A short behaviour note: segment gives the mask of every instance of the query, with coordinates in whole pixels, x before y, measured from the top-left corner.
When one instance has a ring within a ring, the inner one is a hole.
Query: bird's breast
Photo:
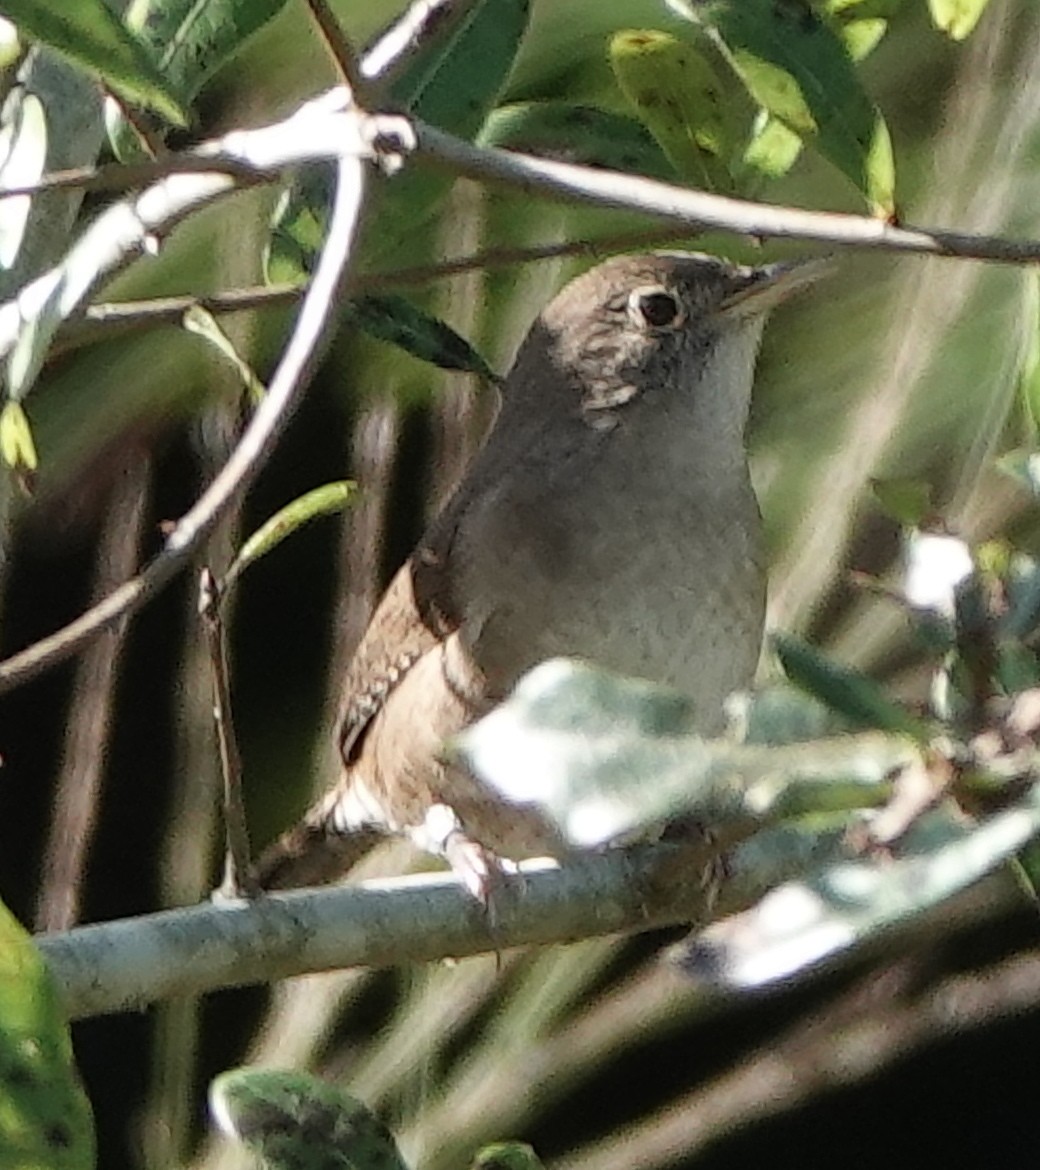
[[[745,475],[730,484],[684,491],[672,481],[659,494],[646,491],[576,492],[564,500],[547,495],[501,502],[489,530],[496,534],[478,545],[484,558],[471,572],[467,592],[473,601],[462,632],[495,691],[506,693],[531,666],[556,655],[582,658],[614,671],[673,685],[689,693],[704,712],[703,729],[714,730],[720,722],[722,702],[731,691],[749,686],[757,663],[764,617],[765,592],[758,507]]]

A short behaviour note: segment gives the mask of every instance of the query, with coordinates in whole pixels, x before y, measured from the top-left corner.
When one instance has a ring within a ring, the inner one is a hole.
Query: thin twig
[[[226,846],[224,875],[219,894],[226,898],[258,896],[259,889],[252,866],[242,786],[242,766],[234,727],[230,675],[225,627],[221,616],[222,591],[210,568],[203,568],[200,575],[198,610],[207,644],[210,664],[213,699],[213,716],[223,779]]]
[[[426,47],[427,43],[445,35],[448,30],[464,18],[475,5],[478,0],[415,0],[403,15],[365,51],[361,64],[361,72],[366,79],[378,80],[384,90],[410,65],[417,52]]]
[[[47,173],[34,183],[0,189],[0,201],[20,196],[33,195],[52,190],[77,189],[88,192],[122,192],[136,189],[175,174],[223,174],[235,178],[243,185],[271,181],[273,175],[250,165],[238,158],[214,156],[205,158],[188,154],[168,154],[159,159],[128,163],[116,162],[93,166],[85,166]]]
[[[1018,264],[1040,262],[1040,241],[1010,239],[894,225],[882,220],[852,214],[810,211],[747,201],[684,188],[630,174],[544,159],[536,156],[494,148],[480,148],[416,120],[417,154],[428,162],[462,176],[512,187],[536,195],[553,195],[596,206],[635,212],[685,225],[692,230],[720,230],[756,238],[789,238],[867,249],[935,255]]]
[[[289,283],[232,289],[206,294],[183,294],[129,301],[100,303],[88,307],[81,318],[69,320],[61,327],[53,354],[118,333],[166,325],[180,326],[185,313],[196,307],[218,315],[291,305],[301,298],[307,286]],[[472,271],[517,265],[570,256],[597,256],[607,253],[657,245],[690,237],[688,227],[666,227],[657,229],[524,247],[494,248],[426,264],[355,276],[352,287],[359,293],[374,293],[418,286]]]
[[[325,0],[303,0],[318,30],[327,50],[334,62],[342,82],[346,84],[359,104],[370,109],[366,82],[358,63],[356,54],[341,26]]]
[[[124,615],[139,608],[160,591],[189,561],[195,549],[234,499],[249,486],[270,453],[310,375],[322,343],[333,325],[335,305],[345,279],[361,214],[366,171],[361,158],[349,154],[340,160],[328,235],[294,329],[269,385],[269,390],[227,463],[195,505],[182,517],[168,537],[164,550],[138,575],[62,629],[0,664],[0,693],[24,681],[75,652],[99,632]]]

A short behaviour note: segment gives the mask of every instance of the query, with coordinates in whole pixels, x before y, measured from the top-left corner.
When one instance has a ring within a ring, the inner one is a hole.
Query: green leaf
[[[740,743],[731,738],[705,739],[696,733],[696,713],[689,698],[667,687],[617,676],[582,663],[559,659],[544,663],[527,674],[504,703],[460,735],[453,746],[468,768],[514,804],[532,805],[557,827],[563,840],[581,848],[599,847],[678,815],[694,814],[711,825],[761,823],[807,812],[845,811],[879,804],[887,798],[891,772],[918,758],[915,748],[904,739],[875,733],[860,736],[846,735],[795,743]]]
[[[791,635],[773,634],[772,644],[789,679],[855,726],[873,728],[897,734],[907,735],[921,742],[927,741],[930,732],[926,724],[889,699],[879,685],[864,675],[829,660],[807,643]]]
[[[542,1170],[543,1164],[531,1146],[525,1143],[513,1142],[498,1142],[481,1148],[473,1159],[469,1170]]]
[[[727,710],[733,714],[734,722],[739,730],[739,741],[746,744],[763,744],[776,746],[805,742],[844,732],[846,729],[840,720],[820,701],[791,685],[784,683],[763,688],[752,693],[731,697]]]
[[[477,0],[447,39],[428,44],[392,86],[388,99],[421,119],[464,138],[473,139],[494,106],[507,79],[528,22],[529,0]],[[395,253],[406,252],[414,263],[415,229],[432,219],[453,185],[453,179],[430,168],[409,167],[394,176],[377,181],[380,213],[363,237],[363,267],[387,263]],[[272,283],[305,281],[325,232],[329,199],[328,168],[307,168],[299,173],[275,214],[271,241],[265,259],[265,278]]]
[[[924,481],[907,478],[891,478],[887,479],[871,479],[870,484],[871,490],[882,511],[892,519],[905,526],[913,528],[919,526],[934,510],[931,485]]]
[[[21,31],[57,50],[102,79],[115,92],[130,101],[152,108],[177,125],[186,125],[187,117],[178,95],[165,79],[146,48],[101,0],[4,0],[4,15],[15,23]]]
[[[45,964],[27,932],[17,922],[6,908],[0,903],[0,1165],[6,1170],[90,1170],[95,1164],[94,1132],[90,1106],[76,1076],[67,1024]]]
[[[132,0],[125,14],[125,24],[147,46],[169,84],[186,106],[190,106],[207,81],[236,54],[248,39],[281,10],[287,0]],[[123,161],[135,161],[150,157],[141,142],[138,128],[130,124],[119,109],[106,109],[106,122],[110,144],[117,158]]]
[[[954,40],[963,40],[973,31],[989,0],[928,0],[933,23]]]
[[[690,0],[673,0],[672,7],[714,32],[718,44],[755,100],[837,167],[854,183],[876,215],[894,216],[894,164],[888,131],[882,116],[862,86],[840,37],[804,0],[712,0],[694,5]]]
[[[522,151],[565,161],[629,172],[655,178],[675,180],[675,169],[644,125],[637,120],[594,107],[555,101],[540,101],[510,104],[494,110],[489,116],[476,140],[478,145]]]
[[[1004,578],[1003,583],[1006,599],[1006,611],[1000,619],[999,627],[1002,638],[1020,642],[1030,639],[1040,624],[1040,562],[1028,555],[1016,552],[1012,555],[1009,569]]]
[[[668,33],[652,30],[627,30],[614,34],[609,45],[610,64],[621,90],[655,138],[679,175],[707,190],[729,192],[734,189],[731,166],[743,146],[744,133],[739,113],[707,56],[690,38],[682,40]]]
[[[493,382],[497,377],[479,353],[463,338],[442,321],[420,309],[403,297],[388,294],[358,298],[350,303],[347,312],[357,325],[375,338],[395,345],[421,360],[445,369],[469,372]]]
[[[787,173],[797,160],[802,148],[802,139],[777,118],[762,109],[755,121],[752,135],[744,151],[743,162],[749,168],[771,178],[779,177]]]
[[[264,275],[268,283],[295,283],[303,285],[309,278],[324,240],[334,181],[332,168],[323,164],[303,167],[280,198],[272,216],[270,236],[264,254]]]
[[[1027,327],[1026,343],[1017,377],[1019,399],[1023,406],[1031,434],[1035,438],[1040,432],[1040,271],[1030,270],[1024,274],[1023,308]]]
[[[692,975],[731,987],[757,987],[807,970],[890,927],[943,902],[1009,860],[1040,833],[1040,794],[1035,787],[1026,802],[993,817],[976,828],[966,828],[961,817],[938,809],[922,818],[908,837],[903,857],[847,861],[777,888],[751,910],[708,927],[679,949],[678,960]]]
[[[254,1154],[263,1170],[407,1170],[391,1132],[363,1103],[317,1078],[302,1073],[243,1068],[223,1073],[210,1084],[210,1109],[221,1130]]]
[[[258,405],[266,393],[266,388],[247,361],[241,357],[230,339],[210,312],[199,305],[195,305],[188,309],[183,316],[183,325],[187,331],[203,338],[220,354],[235,371],[241,380],[253,404]]]
[[[243,47],[246,41],[279,13],[288,0],[134,0],[126,11],[125,22],[155,53],[164,77],[185,103],[190,103],[210,78]]]
[[[285,506],[271,517],[244,542],[224,577],[222,585],[222,594],[249,567],[280,544],[285,539],[304,525],[319,517],[339,512],[353,502],[357,492],[356,484],[350,481],[336,481],[311,490]]]
[[[29,422],[22,405],[17,401],[9,400],[0,412],[0,457],[7,466],[16,471],[34,472],[38,466],[38,458]]]

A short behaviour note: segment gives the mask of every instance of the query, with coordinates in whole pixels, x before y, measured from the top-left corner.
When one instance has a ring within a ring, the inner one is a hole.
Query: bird
[[[444,743],[504,700],[523,675],[544,660],[562,656],[678,688],[693,698],[698,731],[711,736],[723,727],[725,699],[754,680],[763,634],[767,590],[761,518],[750,475],[745,437],[756,360],[765,320],[771,307],[819,275],[819,261],[747,266],[693,251],[612,256],[569,282],[533,322],[500,389],[500,407],[483,444],[452,494],[387,588],[346,671],[336,732],[343,768],[337,783],[258,861],[257,878],[263,890],[320,884],[339,878],[385,836],[404,834],[423,850],[444,857],[474,895],[485,901],[504,865],[531,856],[562,856],[567,846],[536,808],[509,803],[444,754]]]

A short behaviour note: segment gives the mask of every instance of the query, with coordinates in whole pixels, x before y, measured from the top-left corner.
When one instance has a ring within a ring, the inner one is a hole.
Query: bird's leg
[[[673,817],[667,822],[661,834],[660,841],[683,845],[706,845],[714,848],[709,859],[704,863],[701,874],[701,887],[707,891],[709,913],[712,909],[723,884],[731,876],[728,857],[716,833],[695,815]]]
[[[454,810],[446,804],[438,803],[428,809],[421,828],[422,849],[439,854],[447,860],[453,872],[472,895],[484,907],[492,927],[496,916],[495,907],[511,875],[517,873],[514,866],[469,836]]]

